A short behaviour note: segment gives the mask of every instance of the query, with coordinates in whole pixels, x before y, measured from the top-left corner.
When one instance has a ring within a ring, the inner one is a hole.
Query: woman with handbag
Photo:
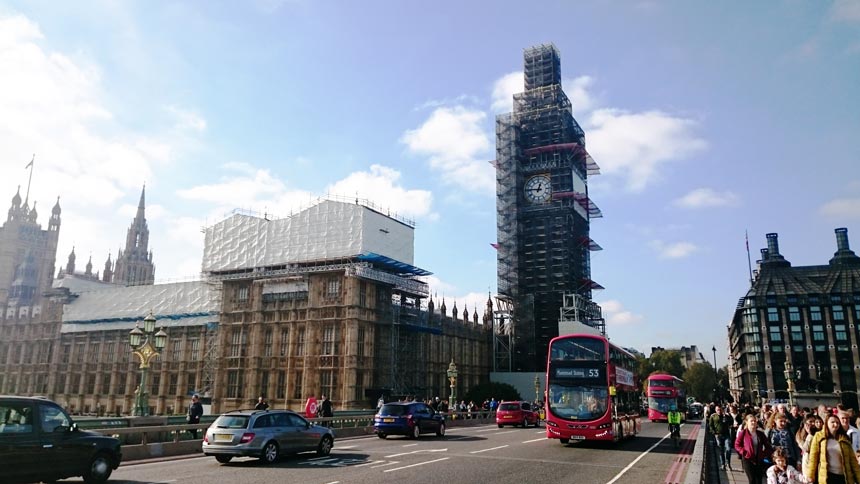
[[[734,444],[735,449],[740,455],[742,462],[742,467],[747,477],[749,484],[760,484],[765,473],[766,465],[765,460],[771,456],[772,452],[771,444],[766,436],[758,427],[757,419],[754,414],[748,414],[744,420],[744,427],[738,434]]]

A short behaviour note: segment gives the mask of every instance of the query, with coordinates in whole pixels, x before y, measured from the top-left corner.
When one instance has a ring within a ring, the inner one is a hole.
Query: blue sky
[[[834,227],[846,227],[860,249],[860,144],[860,1],[689,2],[685,1],[477,2],[327,2],[262,0],[246,2],[0,2],[0,196],[12,197],[17,185],[28,183],[24,165],[37,154],[31,199],[37,201],[43,225],[57,195],[63,208],[58,268],[75,245],[80,267],[91,253],[96,270],[122,245],[144,181],[157,280],[195,276],[202,256],[202,228],[236,207],[284,215],[327,193],[368,198],[416,221],[415,264],[433,272],[432,291],[472,308],[496,287],[494,171],[494,116],[510,109],[511,94],[521,91],[522,49],[550,41],[561,50],[564,85],[602,174],[590,179],[591,195],[605,216],[592,222],[592,237],[605,249],[592,255],[592,277],[607,288],[594,294],[603,306],[612,340],[648,352],[651,346],[699,345],[709,360],[715,345],[720,366],[725,362],[726,330],[736,303],[749,286],[743,233],[748,229],[754,261],[767,232],[779,232],[781,252],[795,265],[825,264],[835,250]]]

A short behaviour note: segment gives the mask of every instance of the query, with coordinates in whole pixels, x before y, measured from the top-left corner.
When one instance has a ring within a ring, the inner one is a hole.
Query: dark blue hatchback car
[[[428,405],[422,402],[408,402],[406,403],[388,403],[383,405],[374,417],[374,430],[378,437],[384,439],[389,435],[404,435],[410,438],[418,438],[421,433],[434,433],[438,436],[445,436],[445,416],[435,411]]]

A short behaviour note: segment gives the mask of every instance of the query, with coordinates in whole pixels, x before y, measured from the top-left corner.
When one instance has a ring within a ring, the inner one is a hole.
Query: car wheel
[[[225,464],[230,462],[232,458],[232,456],[228,455],[216,455],[215,457],[216,461],[220,463]]]
[[[333,441],[330,436],[326,435],[322,439],[319,444],[317,450],[317,455],[324,456],[329,455],[332,449],[333,445]]]
[[[99,453],[92,459],[88,468],[83,476],[84,482],[91,484],[100,484],[106,482],[112,473],[112,465],[110,457],[107,454]]]
[[[528,420],[525,416],[524,419],[522,422],[522,428],[524,428],[524,429],[528,427]]]
[[[260,459],[264,464],[271,464],[277,461],[279,452],[278,446],[275,442],[271,441],[264,446]]]
[[[378,438],[382,439],[386,439],[387,435],[385,433],[381,432],[377,433]]]
[[[413,427],[411,435],[412,438],[418,439],[420,435],[420,426],[416,423],[417,424]]]
[[[444,423],[440,423],[440,425],[436,433],[437,436],[442,437],[445,435],[446,428]]]
[[[504,426],[502,424],[498,424],[498,428],[503,428]]]

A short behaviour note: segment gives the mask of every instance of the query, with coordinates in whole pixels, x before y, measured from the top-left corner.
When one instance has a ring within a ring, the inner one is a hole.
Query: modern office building
[[[559,334],[559,322],[563,312],[573,314],[577,320],[604,331],[604,324],[599,306],[592,302],[592,290],[603,288],[591,279],[590,252],[601,248],[590,238],[590,220],[603,216],[588,196],[588,177],[599,173],[599,168],[585,149],[585,134],[572,115],[572,105],[562,89],[559,51],[552,45],[538,45],[524,50],[524,92],[514,95],[512,113],[500,115],[496,120],[496,137],[498,288],[497,335],[494,351],[494,369],[498,372],[537,372],[545,368],[549,340]]]
[[[728,331],[730,350],[730,392],[737,402],[753,402],[757,400],[788,400],[789,380],[797,392],[827,394],[840,399],[848,406],[858,409],[857,393],[860,382],[860,353],[858,349],[860,314],[860,258],[850,250],[847,229],[839,227],[836,231],[836,251],[828,264],[811,266],[794,266],[780,253],[777,233],[767,234],[767,248],[761,250],[762,257],[749,290],[739,301]]]

